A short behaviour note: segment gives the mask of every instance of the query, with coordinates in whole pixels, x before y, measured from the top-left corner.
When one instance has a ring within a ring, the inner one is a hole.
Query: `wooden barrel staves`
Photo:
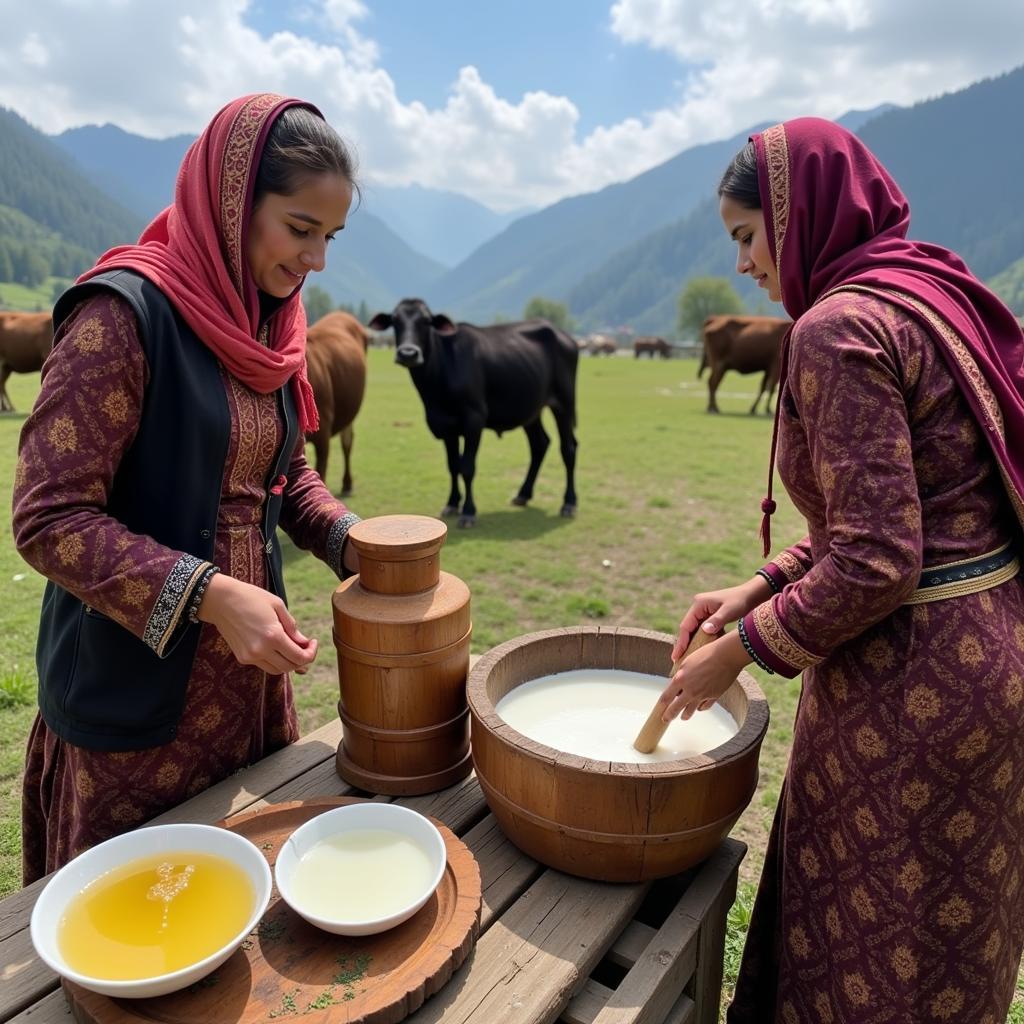
[[[501,828],[515,844],[537,861],[568,873],[602,881],[623,882],[645,881],[681,872],[710,856],[751,800],[757,783],[759,750],[768,725],[768,706],[762,691],[748,674],[743,672],[718,702],[738,721],[739,733],[715,749],[684,760],[636,764],[585,759],[530,740],[502,720],[494,706],[519,684],[548,674],[585,668],[618,669],[666,676],[674,637],[638,629],[577,627],[527,634],[500,645],[480,658],[471,672],[467,687],[472,726],[472,756],[479,783]]]
[[[394,515],[369,519],[353,526],[348,535],[358,554],[360,573],[339,585],[332,598],[340,693],[338,708],[344,735],[336,756],[337,773],[349,783],[370,792],[393,795],[412,795],[433,792],[454,784],[471,772],[468,710],[464,693],[469,662],[471,627],[469,590],[460,579],[440,570],[439,552],[448,531],[444,523],[431,517]]]

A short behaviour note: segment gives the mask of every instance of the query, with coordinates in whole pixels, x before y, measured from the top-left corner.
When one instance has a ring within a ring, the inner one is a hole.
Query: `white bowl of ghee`
[[[444,840],[436,826],[423,815],[394,803],[366,802],[341,806],[317,815],[294,831],[281,847],[275,865],[275,878],[281,898],[306,921],[330,933],[354,936],[374,934],[398,926],[423,908],[436,890],[444,874],[447,858]]]
[[[39,957],[59,975],[93,992],[121,998],[148,998],[167,994],[194,984],[226,961],[258,923],[269,902],[273,882],[266,858],[250,840],[221,827],[195,824],[171,824],[146,827],[114,837],[80,854],[53,875],[38,897],[30,917],[30,935]]]

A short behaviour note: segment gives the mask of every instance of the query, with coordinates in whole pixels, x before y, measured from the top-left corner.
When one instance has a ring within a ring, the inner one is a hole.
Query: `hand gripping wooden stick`
[[[659,701],[654,707],[633,743],[633,747],[639,752],[647,754],[653,751],[664,734],[670,723],[661,719],[666,706]],[[723,631],[713,634],[706,633],[699,625],[684,653],[673,664],[669,678],[673,678],[688,656],[705,645],[723,635]]]

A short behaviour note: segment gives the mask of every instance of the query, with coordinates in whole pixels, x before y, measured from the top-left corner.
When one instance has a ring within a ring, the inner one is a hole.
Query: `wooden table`
[[[446,986],[408,1019],[411,1024],[549,1024],[717,1024],[726,915],[735,895],[737,869],[746,847],[727,839],[706,862],[685,875],[655,883],[618,885],[590,882],[547,869],[525,856],[504,837],[489,812],[473,777],[434,795],[398,799],[403,804],[440,819],[465,841],[479,862],[483,885],[481,932],[474,952]],[[334,721],[158,818],[154,822],[214,822],[279,802],[360,794],[341,780],[335,772],[335,753],[341,737],[341,721]],[[27,929],[31,910],[45,879],[0,901],[0,1022],[68,1024],[72,1019],[57,977],[35,955]]]

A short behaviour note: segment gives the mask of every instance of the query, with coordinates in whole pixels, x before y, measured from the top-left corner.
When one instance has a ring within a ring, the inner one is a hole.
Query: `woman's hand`
[[[677,660],[686,649],[699,626],[708,634],[718,633],[729,623],[738,620],[771,596],[772,591],[767,581],[760,575],[755,575],[752,579],[740,585],[716,591],[697,594],[680,623],[679,634],[672,652],[672,661]]]
[[[734,681],[743,667],[751,661],[737,633],[733,632],[717,639],[691,654],[660,696],[658,701],[664,706],[662,721],[669,721],[678,715],[687,720],[697,711],[709,709]]]
[[[708,710],[733,682],[744,666],[752,660],[746,652],[737,633],[718,638],[690,655],[681,669],[673,677],[659,698],[659,702],[665,706],[662,717],[666,722],[677,716],[688,720],[696,710]],[[672,652],[673,663],[685,652],[698,628],[709,634],[719,633],[727,624],[737,620],[770,597],[773,590],[761,575],[756,575],[742,585],[696,595],[680,623],[679,633]]]
[[[211,577],[197,613],[199,620],[213,624],[227,643],[241,665],[255,665],[273,676],[293,671],[302,674],[315,658],[317,651],[317,640],[303,636],[282,600],[266,590],[233,578],[223,573],[216,573]]]

